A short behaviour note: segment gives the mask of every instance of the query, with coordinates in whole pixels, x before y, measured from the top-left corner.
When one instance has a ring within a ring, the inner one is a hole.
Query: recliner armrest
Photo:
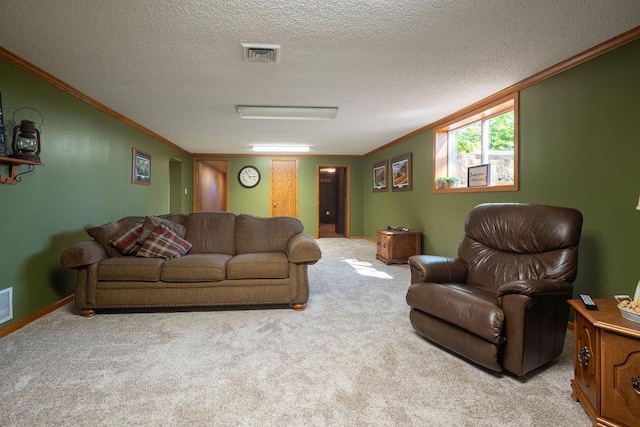
[[[468,271],[466,265],[461,259],[457,258],[428,255],[415,255],[410,257],[408,261],[411,268],[411,283],[431,282],[438,283],[465,283],[467,278]]]
[[[63,267],[68,268],[78,268],[95,263],[108,258],[106,251],[102,245],[94,240],[77,243],[66,249],[61,253],[60,261]]]
[[[510,282],[503,285],[498,288],[498,301],[501,306],[502,301],[502,297],[508,294],[519,294],[529,296],[555,295],[568,293],[569,295],[572,293],[573,287],[571,282],[561,280],[545,279],[533,279],[529,280],[522,280]]]

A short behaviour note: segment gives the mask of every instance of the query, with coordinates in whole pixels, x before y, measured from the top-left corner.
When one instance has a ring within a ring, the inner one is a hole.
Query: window
[[[517,103],[517,93],[506,98],[501,99],[456,119],[435,130],[434,135],[434,192],[514,191],[518,189],[518,178]],[[488,165],[488,175],[486,185],[468,186],[468,168],[479,165]],[[442,189],[439,181],[455,182],[448,188],[446,183]]]

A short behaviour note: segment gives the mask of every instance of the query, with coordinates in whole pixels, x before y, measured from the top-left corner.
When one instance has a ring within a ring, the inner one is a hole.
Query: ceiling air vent
[[[278,63],[280,58],[280,44],[269,44],[247,43],[241,43],[243,51],[243,58],[245,62],[275,63]]]

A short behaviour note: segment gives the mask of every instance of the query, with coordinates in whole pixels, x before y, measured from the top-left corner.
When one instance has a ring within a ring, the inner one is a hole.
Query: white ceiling
[[[0,0],[0,45],[64,81],[94,99],[192,153],[249,153],[252,143],[310,144],[312,154],[362,155],[467,106],[585,50],[640,25],[640,0],[279,0],[231,1],[193,0]],[[339,106],[337,118],[327,121],[276,121],[240,119],[236,111],[238,105]],[[281,43],[281,58],[278,64],[246,63],[242,60],[241,42]]]

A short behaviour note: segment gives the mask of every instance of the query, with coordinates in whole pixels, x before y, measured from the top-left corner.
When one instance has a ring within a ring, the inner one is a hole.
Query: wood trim
[[[640,39],[640,25],[630,30],[559,63],[502,90],[469,106],[416,130],[409,133],[374,150],[364,155],[365,156],[371,155],[403,142],[428,131],[439,127],[448,122],[454,121],[458,118],[468,114],[475,110],[480,109],[489,104],[499,99],[520,91],[586,62],[597,57],[614,50],[622,46]]]
[[[52,304],[42,309],[37,312],[27,316],[24,318],[4,328],[0,329],[0,339],[18,330],[32,322],[52,312],[74,300],[75,294],[72,294],[59,301]]]
[[[506,96],[496,99],[477,110],[470,111],[465,114],[443,124],[434,130],[432,143],[433,157],[432,192],[436,194],[455,193],[505,192],[510,191],[518,191],[519,187],[519,91]],[[443,189],[436,189],[435,180],[438,176],[448,176],[448,132],[479,120],[486,120],[497,115],[502,114],[512,109],[515,115],[514,128],[514,179],[513,184],[496,184],[483,187],[458,187]]]
[[[147,128],[121,114],[92,98],[75,88],[33,64],[0,46],[0,58],[22,70],[66,93],[92,106],[106,114],[113,117],[127,125],[160,142],[168,146],[185,154],[190,154],[189,152]]]

